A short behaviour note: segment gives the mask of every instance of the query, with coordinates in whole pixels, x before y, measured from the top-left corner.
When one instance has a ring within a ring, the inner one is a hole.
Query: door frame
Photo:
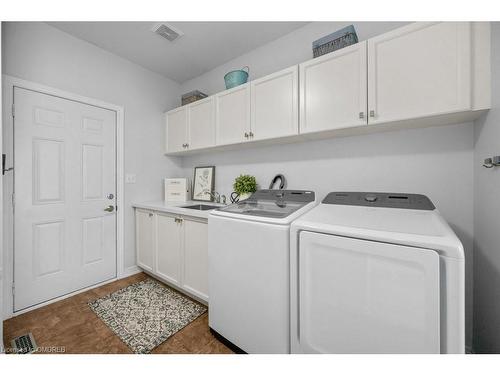
[[[4,195],[3,204],[4,237],[1,245],[3,249],[3,263],[4,267],[3,292],[4,299],[2,307],[4,320],[9,318],[65,298],[83,291],[130,275],[130,270],[124,268],[124,107],[114,104],[91,98],[4,74],[2,78],[2,100],[3,140],[10,146],[2,152],[8,153],[6,167],[13,167],[13,146],[14,142],[13,133],[13,122],[12,109],[14,98],[14,88],[18,87],[61,98],[114,111],[116,115],[116,186],[117,206],[116,217],[117,221],[116,244],[116,277],[105,282],[82,289],[36,305],[19,311],[14,312],[13,300],[14,268],[14,249],[13,245],[14,233],[14,218],[12,206],[13,174],[8,172],[3,180]]]

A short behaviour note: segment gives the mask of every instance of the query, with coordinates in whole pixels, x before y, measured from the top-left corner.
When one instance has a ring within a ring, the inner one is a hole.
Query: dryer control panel
[[[331,192],[322,201],[323,204],[333,204],[359,206],[398,208],[405,209],[428,210],[433,210],[436,208],[427,196],[418,194],[396,193],[366,192]]]

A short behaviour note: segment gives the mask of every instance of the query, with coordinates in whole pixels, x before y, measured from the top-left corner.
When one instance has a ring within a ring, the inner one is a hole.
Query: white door
[[[471,109],[471,25],[467,22],[417,22],[368,40],[368,81],[369,123],[388,122],[449,113]]]
[[[157,213],[157,232],[156,273],[166,280],[176,285],[180,285],[181,273],[182,247],[182,224],[179,218],[166,214]]]
[[[216,95],[216,144],[221,145],[237,143],[243,142],[249,139],[250,127],[250,86],[248,83],[223,92]]]
[[[300,133],[307,133],[366,125],[367,95],[366,42],[361,42],[353,45],[314,59],[299,65],[300,75]]]
[[[183,287],[195,295],[208,301],[208,226],[207,222],[203,222],[192,220],[183,219],[184,231],[184,264]]]
[[[15,116],[14,120],[15,204],[14,222],[15,232],[14,267],[15,283],[14,308],[17,311],[112,278],[116,276],[116,154],[115,150],[116,128],[116,112],[16,87],[14,91]]]
[[[215,102],[214,97],[210,97],[196,102],[189,105],[188,140],[189,138],[187,149],[197,149],[215,146]]]
[[[288,136],[298,134],[298,66],[292,67],[251,82],[251,129],[254,140]]]
[[[187,107],[181,107],[170,111],[165,114],[166,126],[166,152],[176,152],[185,150],[188,142],[188,114]]]
[[[152,212],[139,209],[136,209],[136,237],[137,265],[148,271],[153,272],[154,268],[155,246],[155,214]]]
[[[312,353],[440,353],[440,304],[439,257],[436,251],[309,232],[300,233],[299,260],[299,338],[302,351]]]

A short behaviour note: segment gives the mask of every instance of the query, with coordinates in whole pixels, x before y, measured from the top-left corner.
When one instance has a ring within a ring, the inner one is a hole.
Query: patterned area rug
[[[148,353],[171,336],[201,315],[207,311],[206,307],[186,297],[174,290],[152,279],[148,279],[129,286],[97,300],[87,303],[90,307],[107,326],[120,337],[120,339],[130,347],[134,353]]]

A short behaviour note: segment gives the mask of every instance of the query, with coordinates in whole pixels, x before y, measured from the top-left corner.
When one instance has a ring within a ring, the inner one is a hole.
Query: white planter
[[[243,193],[239,195],[239,201],[242,201],[247,199],[253,194],[251,193]]]

